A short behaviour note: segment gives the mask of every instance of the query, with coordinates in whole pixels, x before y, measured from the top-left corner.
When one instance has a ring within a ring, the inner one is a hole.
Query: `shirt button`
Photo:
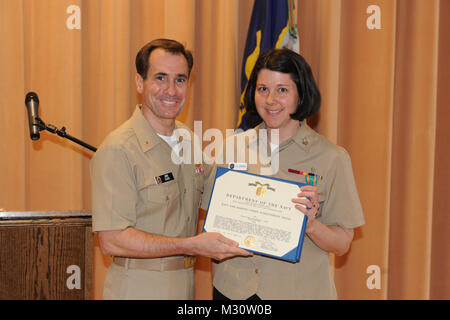
[[[310,143],[308,141],[305,137],[302,141],[302,143],[306,146]]]
[[[255,269],[255,273],[258,274],[259,273],[259,269]]]

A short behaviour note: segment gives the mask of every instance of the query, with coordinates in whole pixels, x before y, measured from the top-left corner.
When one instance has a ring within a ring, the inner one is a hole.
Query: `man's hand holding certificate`
[[[218,232],[229,238],[238,242],[241,248],[260,254],[294,262],[299,260],[306,226],[307,218],[304,214],[295,208],[295,204],[291,200],[299,193],[299,187],[306,185],[299,182],[284,180],[218,167],[204,226],[204,232]]]

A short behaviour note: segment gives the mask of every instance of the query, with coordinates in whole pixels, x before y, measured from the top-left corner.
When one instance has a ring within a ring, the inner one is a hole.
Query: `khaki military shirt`
[[[213,282],[214,286],[226,296],[232,299],[245,299],[256,293],[261,299],[336,299],[337,295],[329,264],[329,253],[321,249],[311,241],[309,237],[305,235],[300,262],[294,263],[258,255],[249,258],[237,257],[218,264]],[[317,183],[320,206],[317,219],[327,225],[335,225],[345,228],[354,228],[364,224],[364,218],[353,175],[350,157],[344,149],[332,143],[309,127],[306,122],[302,122],[300,127],[294,136],[280,146],[279,151],[279,170],[270,176],[278,178],[306,183],[304,175],[289,172],[290,169],[307,173],[313,173],[322,177]],[[247,140],[245,147],[239,150],[235,141],[235,159],[244,153],[248,159],[257,152],[259,137],[255,135]],[[256,164],[248,163],[248,172],[262,175],[261,168],[268,168],[272,163],[263,165],[259,159]],[[205,210],[209,200],[214,173],[205,188],[203,204]],[[265,127],[264,123],[256,128],[257,132]],[[246,131],[235,136],[236,141],[240,135],[245,135]]]
[[[196,232],[199,203],[203,189],[203,171],[193,164],[177,164],[172,161],[171,154],[172,149],[165,141],[160,138],[144,117],[138,105],[132,117],[111,133],[107,137],[95,154],[91,162],[92,198],[93,231],[123,230],[129,226],[151,234],[172,237],[185,237],[194,236]],[[190,130],[180,123],[176,121],[176,129]],[[161,289],[150,285],[145,288],[156,292]],[[160,272],[156,272],[153,279],[161,279]],[[162,282],[154,280],[153,284]]]

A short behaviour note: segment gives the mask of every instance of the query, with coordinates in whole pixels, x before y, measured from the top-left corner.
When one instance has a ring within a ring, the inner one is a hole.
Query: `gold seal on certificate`
[[[294,262],[299,260],[306,226],[306,216],[296,208],[291,199],[296,197],[303,183],[269,177],[218,167],[205,221],[203,232],[218,232],[229,238],[239,242],[240,247],[256,253]]]
[[[251,247],[252,247],[256,240],[253,236],[250,235],[246,237],[244,242],[246,246],[250,248]]]

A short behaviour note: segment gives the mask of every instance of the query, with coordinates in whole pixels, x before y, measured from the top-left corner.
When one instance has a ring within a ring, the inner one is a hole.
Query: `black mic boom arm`
[[[64,138],[68,139],[88,149],[94,152],[98,151],[97,150],[96,148],[72,136],[66,133],[66,129],[67,128],[63,127],[59,129],[55,126],[51,124],[47,124],[44,122],[38,117],[36,117],[37,125],[38,126],[40,131],[45,130]]]

